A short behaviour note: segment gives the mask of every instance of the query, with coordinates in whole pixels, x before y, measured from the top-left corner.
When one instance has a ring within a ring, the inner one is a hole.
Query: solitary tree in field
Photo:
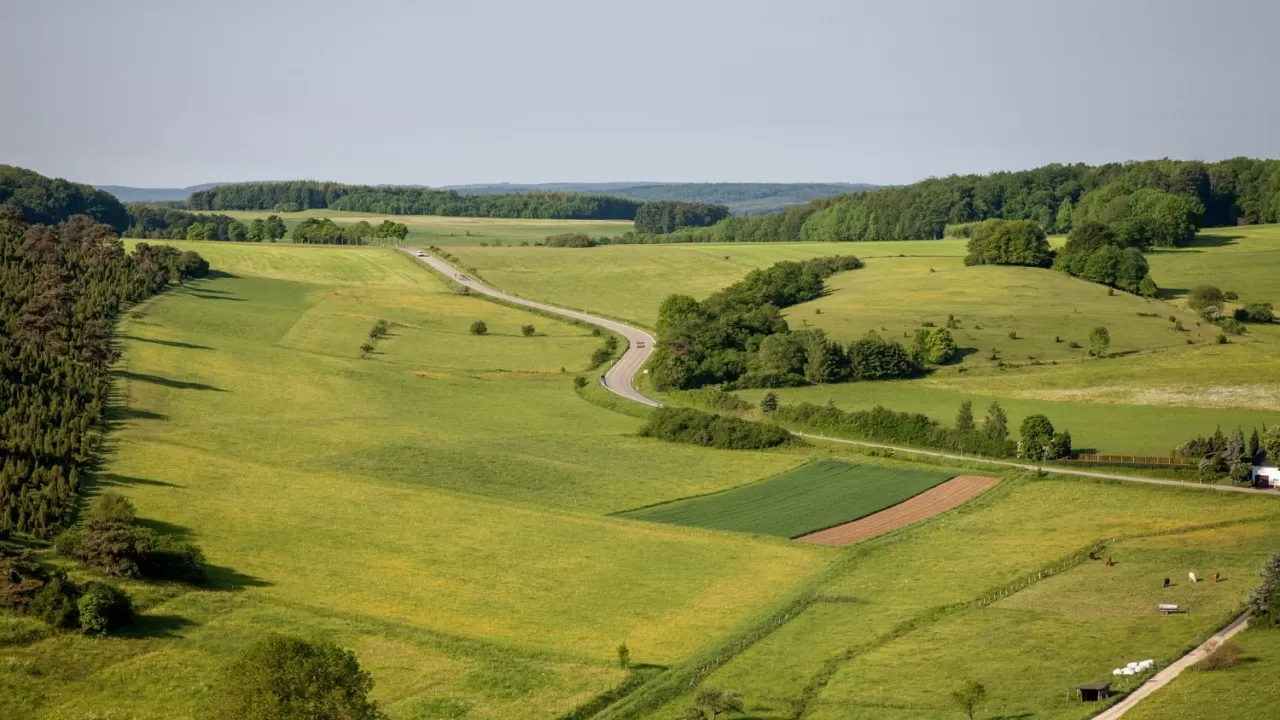
[[[588,383],[587,378],[579,375],[574,378],[574,385],[575,389],[582,389],[586,387]]]
[[[1098,326],[1091,331],[1089,343],[1089,351],[1091,355],[1100,358],[1106,357],[1111,340],[1110,334],[1106,327]]]
[[[969,433],[974,431],[975,425],[971,401],[966,400],[961,403],[956,419],[955,429],[962,433]]]
[[[628,647],[624,642],[617,647],[617,655],[619,668],[623,670],[630,670],[631,660],[630,651]]]
[[[778,406],[778,398],[775,392],[768,390],[762,398],[760,404],[761,410],[766,413],[772,413],[776,411]]]
[[[531,324],[526,324],[521,327],[521,331],[523,336],[530,337],[534,335],[536,331],[535,326]]]
[[[970,720],[974,720],[977,710],[986,698],[986,690],[984,685],[975,681],[970,681],[952,693],[952,700]]]
[[[386,720],[386,716],[367,696],[373,685],[371,674],[361,669],[354,653],[328,642],[310,642],[286,636],[269,636],[249,645],[226,670],[205,716],[211,720]]]
[[[471,334],[476,335],[485,335],[488,331],[487,324],[481,320],[471,323],[470,330]]]
[[[994,402],[989,406],[984,427],[984,433],[988,439],[1002,441],[1008,438],[1008,425],[1007,416],[998,402]]]
[[[743,699],[741,694],[735,691],[716,688],[704,688],[699,690],[696,696],[694,705],[687,708],[684,715],[684,720],[714,720],[724,713],[733,712],[741,712],[743,708]]]
[[[360,346],[361,357],[366,358],[370,356],[375,348],[374,343],[367,341]]]

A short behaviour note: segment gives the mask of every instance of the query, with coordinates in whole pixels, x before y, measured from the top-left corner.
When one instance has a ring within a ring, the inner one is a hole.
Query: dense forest
[[[60,179],[49,178],[32,171],[7,165],[0,165],[0,205],[12,207],[29,223],[54,224],[73,215],[85,215],[96,221],[110,226],[117,232],[123,232],[129,223],[126,209],[113,195],[87,186]]]
[[[1280,161],[1237,158],[1214,163],[1166,160],[1106,164],[1099,166],[1054,164],[1027,171],[934,178],[910,185],[821,199],[780,213],[751,218],[730,217],[709,228],[683,230],[663,236],[637,234],[614,242],[748,242],[918,240],[942,238],[949,227],[991,219],[1033,220],[1050,233],[1067,233],[1077,221],[1092,220],[1108,224],[1125,236],[1144,235],[1151,246],[1184,244],[1198,227],[1280,222]]]
[[[344,245],[366,245],[378,243],[390,243],[404,240],[408,233],[407,225],[386,220],[375,226],[363,220],[348,226],[340,225],[327,218],[308,218],[297,224],[290,235],[293,243]]]
[[[637,210],[635,218],[635,230],[644,233],[667,234],[682,228],[711,226],[729,216],[728,206],[674,201],[655,201],[646,203]]]
[[[143,300],[186,278],[204,276],[209,266],[197,253],[140,243],[128,254],[113,227],[85,215],[60,216],[81,206],[68,201],[41,217],[57,225],[33,224],[16,208],[0,206],[0,370],[0,532],[44,533],[62,521],[72,506],[85,464],[92,457],[109,390],[109,366],[118,356],[110,341],[111,326],[124,304]]]
[[[454,191],[411,187],[379,187],[308,181],[225,185],[193,193],[188,199],[189,209],[205,211],[232,210],[273,210],[287,212],[325,208],[344,211],[399,215],[403,214],[478,217],[634,220],[640,202],[610,196],[567,193],[523,193],[503,195],[462,195]]]

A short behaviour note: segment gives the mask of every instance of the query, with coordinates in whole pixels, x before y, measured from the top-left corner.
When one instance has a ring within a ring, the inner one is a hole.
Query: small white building
[[[1255,487],[1263,487],[1280,488],[1280,467],[1272,466],[1256,465],[1251,468],[1251,479]]]

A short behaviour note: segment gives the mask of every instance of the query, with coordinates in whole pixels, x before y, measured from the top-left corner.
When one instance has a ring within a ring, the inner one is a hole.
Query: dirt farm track
[[[850,545],[920,521],[962,504],[999,482],[996,478],[980,476],[958,476],[899,504],[861,519],[799,537],[796,541],[832,546]]]

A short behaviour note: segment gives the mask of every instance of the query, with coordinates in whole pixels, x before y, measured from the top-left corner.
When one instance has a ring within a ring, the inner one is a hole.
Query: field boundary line
[[[1063,468],[1051,465],[1040,465],[929,450],[835,437],[792,430],[792,434],[798,437],[913,454],[952,460],[993,465],[1029,471],[1050,473],[1175,487],[1280,497],[1280,492],[1250,488],[1231,486],[1194,484],[1175,480],[1141,477]]]

